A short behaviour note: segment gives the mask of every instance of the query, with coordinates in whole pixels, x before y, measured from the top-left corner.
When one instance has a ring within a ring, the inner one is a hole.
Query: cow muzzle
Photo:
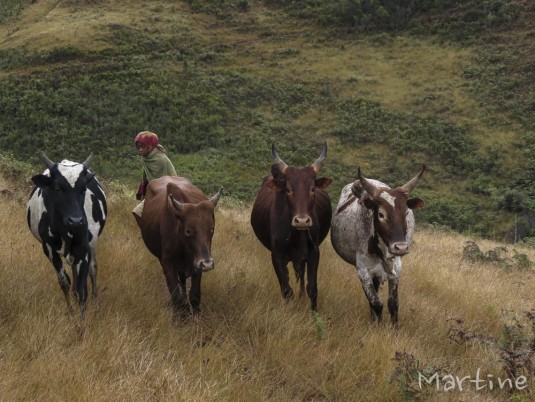
[[[294,216],[291,223],[293,227],[299,230],[306,230],[312,227],[312,220],[310,216],[306,215],[302,216]]]
[[[66,225],[70,228],[78,228],[84,225],[84,220],[83,216],[69,216],[66,220]]]
[[[403,256],[409,253],[409,243],[405,242],[395,242],[390,245],[389,250],[390,253],[395,256]]]
[[[213,259],[211,258],[207,258],[209,259],[203,259],[198,262],[198,264],[196,264],[196,270],[203,272],[206,272],[211,270],[215,268],[215,264]]]

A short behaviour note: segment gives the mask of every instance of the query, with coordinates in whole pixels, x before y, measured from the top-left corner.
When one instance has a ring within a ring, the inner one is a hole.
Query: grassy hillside
[[[136,203],[122,185],[104,182],[109,202],[109,220],[98,245],[99,275],[98,301],[90,300],[86,320],[66,313],[66,305],[52,268],[25,224],[25,203],[29,187],[23,167],[0,161],[0,223],[4,235],[0,247],[0,399],[12,401],[94,400],[251,401],[337,401],[462,400],[479,401],[500,400],[531,401],[534,396],[535,281],[534,276],[534,249],[507,247],[506,260],[497,261],[476,253],[462,255],[467,237],[438,230],[418,229],[411,253],[403,259],[404,269],[400,284],[400,328],[393,331],[387,317],[382,325],[371,324],[368,305],[353,268],[336,256],[328,240],[322,245],[319,272],[319,314],[313,317],[306,294],[285,305],[267,252],[254,237],[248,222],[249,208],[237,209],[223,198],[217,211],[213,253],[217,268],[203,276],[202,318],[174,325],[164,278],[159,263],[147,252],[130,211]],[[513,368],[517,378],[525,377],[527,387],[510,391],[496,387],[477,390],[474,384],[465,382],[463,390],[437,391],[435,384],[418,383],[418,372],[428,379],[435,373],[475,379],[479,369],[482,379],[506,379]],[[483,252],[498,250],[503,244],[477,240]],[[528,358],[508,361],[514,355]]]
[[[68,1],[3,1],[0,14],[0,148],[20,160],[29,160],[39,169],[38,150],[45,150],[52,159],[83,159],[90,151],[98,155],[93,167],[101,177],[122,181],[134,188],[139,175],[139,164],[134,155],[132,141],[136,133],[147,128],[159,134],[179,172],[210,193],[223,185],[229,197],[249,203],[271,163],[270,144],[275,141],[284,160],[295,165],[306,165],[315,159],[325,138],[330,146],[324,174],[335,179],[329,190],[334,203],[342,186],[353,179],[357,166],[362,166],[367,175],[397,186],[403,183],[425,162],[431,170],[416,192],[428,202],[419,221],[514,242],[534,234],[535,119],[532,110],[535,99],[532,69],[534,57],[530,49],[533,29],[529,22],[535,14],[531,2],[413,2],[307,1],[290,2],[268,1]]]

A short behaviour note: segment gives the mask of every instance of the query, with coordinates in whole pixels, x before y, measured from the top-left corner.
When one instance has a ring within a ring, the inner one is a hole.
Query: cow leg
[[[391,318],[391,322],[394,327],[397,327],[398,319],[398,309],[399,305],[398,298],[398,290],[399,282],[398,278],[389,278],[388,282],[389,284],[389,290],[388,307]]]
[[[281,288],[281,292],[284,299],[288,300],[292,299],[294,295],[292,290],[289,284],[289,276],[287,266],[287,261],[280,257],[276,256],[272,253],[272,261],[279,283]]]
[[[357,272],[363,289],[369,302],[372,321],[377,322],[381,322],[382,318],[382,313],[383,305],[379,297],[377,292],[380,282],[376,282],[375,278],[372,280],[367,269],[362,269],[357,267]]]
[[[91,251],[91,259],[89,265],[89,275],[91,279],[92,289],[92,295],[94,299],[97,297],[97,282],[96,284],[97,275],[98,265],[96,260],[95,251],[93,248]]]
[[[88,251],[84,259],[75,259],[75,260],[72,266],[73,274],[76,278],[75,285],[75,292],[77,296],[81,311],[83,317],[85,316],[87,296],[87,279],[88,275],[89,265],[90,252]]]
[[[187,277],[181,272],[184,272],[185,268],[178,268],[178,281],[179,285],[180,297],[178,304],[175,305],[176,313],[180,318],[184,319],[188,318],[191,314],[190,304],[188,300],[187,286]]]
[[[186,318],[189,314],[189,304],[187,299],[185,278],[181,281],[177,272],[174,268],[174,264],[162,260],[161,263],[164,273],[166,279],[166,283],[171,296],[171,301],[174,311],[174,318]]]
[[[195,272],[191,278],[191,286],[189,294],[189,300],[192,308],[193,316],[198,317],[201,311],[200,307],[201,297],[201,286],[202,272]]]
[[[300,296],[305,293],[304,292],[304,272],[305,274],[304,265],[306,263],[301,261],[297,262],[294,261],[292,264],[293,264],[294,269],[297,281],[298,281],[300,288]]]
[[[45,255],[49,258],[56,272],[59,284],[63,292],[69,311],[72,311],[72,305],[69,292],[70,292],[71,281],[69,276],[65,270],[62,262],[61,257],[58,253],[54,251],[49,249],[45,243],[43,243],[43,248]]]
[[[320,255],[319,251],[311,251],[308,258],[307,265],[307,293],[310,299],[311,303],[311,307],[312,311],[317,311],[317,297],[318,293],[317,284],[317,271],[319,263]]]

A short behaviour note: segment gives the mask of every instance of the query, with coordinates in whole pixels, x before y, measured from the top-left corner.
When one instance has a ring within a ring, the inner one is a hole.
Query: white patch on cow
[[[66,250],[66,245],[64,241],[62,241],[61,246],[62,247],[58,250],[57,250],[61,255],[65,255],[68,254],[68,250]]]
[[[390,280],[395,279],[399,279],[402,270],[401,257],[397,256],[392,258],[391,258],[383,262],[383,268],[385,271],[388,279]]]
[[[406,219],[407,226],[406,241],[409,243],[411,243],[415,229],[415,220],[413,211],[410,209],[408,209]]]
[[[366,254],[369,228],[373,226],[373,216],[371,211],[365,208],[358,202],[353,202],[340,212],[335,212],[332,222],[334,228],[331,232],[332,243],[335,248],[337,253],[348,263],[355,265],[357,252],[362,254]],[[350,183],[343,188],[338,206],[335,211],[352,196],[351,187]]]
[[[385,191],[383,191],[380,193],[380,197],[387,201],[392,207],[395,207],[395,197],[392,196],[392,195]]]
[[[39,234],[38,229],[39,223],[43,214],[47,212],[46,208],[44,204],[42,196],[39,195],[40,191],[36,190],[28,201],[27,206],[29,210],[29,223],[30,229],[33,235],[41,242],[43,242]]]
[[[45,245],[47,249],[47,255],[49,258],[51,262],[52,260],[53,251],[51,247],[47,242]]]
[[[58,164],[58,169],[61,174],[68,182],[73,188],[74,186],[84,168],[85,167],[81,164],[67,160],[63,160],[62,162]]]
[[[91,247],[93,250],[96,245],[97,238],[101,229],[101,225],[100,222],[94,220],[93,215],[93,201],[90,197],[94,194],[88,189],[85,196],[84,210],[87,218],[88,226],[88,231],[92,234],[92,238],[90,242]],[[102,200],[96,200],[99,204],[99,209],[101,213],[104,220],[106,220],[106,216]]]
[[[82,262],[81,260],[76,264],[72,265],[72,267],[76,272],[79,276],[80,271],[80,267],[81,267]]]
[[[378,235],[379,242],[378,246],[382,253],[383,253],[384,257],[386,260],[390,260],[394,257],[393,254],[391,254],[388,247],[381,237],[379,236]]]
[[[61,271],[57,272],[57,276],[60,282],[62,283],[66,283],[67,281],[66,274],[64,269],[62,265]]]

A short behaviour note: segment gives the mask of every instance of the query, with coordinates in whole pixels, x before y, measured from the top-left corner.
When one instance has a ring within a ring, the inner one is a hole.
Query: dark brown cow
[[[272,151],[275,161],[271,169],[271,174],[264,179],[253,206],[251,217],[251,224],[257,237],[264,246],[271,251],[273,265],[281,288],[282,296],[286,299],[293,298],[293,291],[289,284],[287,263],[292,262],[302,293],[304,289],[305,265],[307,274],[307,293],[311,301],[311,309],[317,311],[317,272],[320,256],[319,246],[328,234],[332,212],[329,196],[324,190],[333,180],[326,178],[316,178],[316,175],[323,165],[328,146],[324,143],[321,155],[312,165],[301,168],[291,167],[282,161],[273,144]]]
[[[200,314],[201,286],[202,273],[214,268],[214,261],[211,255],[211,245],[215,224],[214,210],[221,195],[221,190],[209,200],[197,187],[183,177],[165,176],[159,179],[153,180],[148,185],[142,216],[134,215],[140,228],[143,239],[150,252],[158,258],[165,274],[167,285],[171,295],[171,301],[177,313],[181,316],[191,315],[190,304],[194,315]],[[186,292],[186,279],[191,277],[191,288],[189,294],[189,304]]]

